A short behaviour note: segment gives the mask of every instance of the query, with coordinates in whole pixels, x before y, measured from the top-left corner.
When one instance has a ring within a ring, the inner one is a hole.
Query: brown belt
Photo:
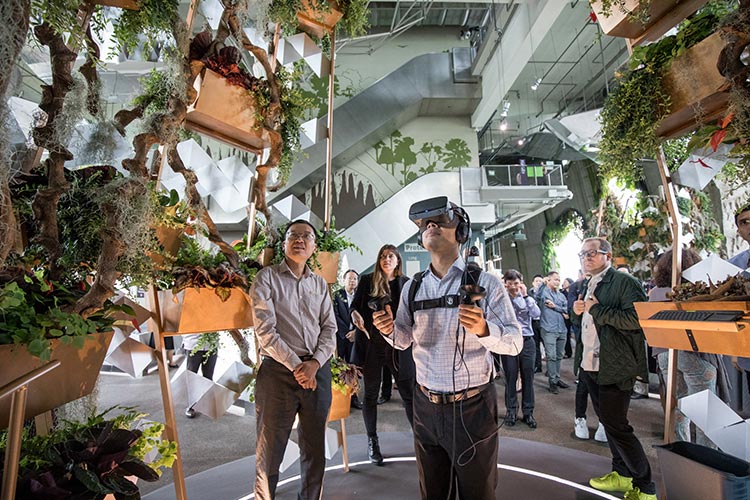
[[[433,391],[417,383],[417,385],[423,394],[434,404],[450,404],[454,402],[463,401],[473,398],[483,392],[489,385],[489,382],[483,385],[467,389],[463,391],[452,393]]]

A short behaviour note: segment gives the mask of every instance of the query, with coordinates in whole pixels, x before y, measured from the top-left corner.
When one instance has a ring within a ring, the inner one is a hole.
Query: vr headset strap
[[[435,299],[430,299],[419,301],[415,300],[417,293],[422,283],[423,278],[427,271],[425,270],[417,273],[413,276],[408,298],[409,314],[412,326],[414,323],[414,312],[418,310],[423,310],[437,308],[454,308],[458,307],[460,300],[458,294],[449,295]],[[467,266],[462,277],[461,285],[465,285],[469,281],[474,284],[478,284],[482,270],[477,266]]]

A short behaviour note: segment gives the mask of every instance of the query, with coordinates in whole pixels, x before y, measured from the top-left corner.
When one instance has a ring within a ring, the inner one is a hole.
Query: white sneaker
[[[595,441],[604,443],[608,442],[605,430],[602,424],[600,422],[594,437]]]
[[[585,418],[575,418],[575,436],[580,439],[585,440],[590,439],[589,431],[587,427],[586,420]]]

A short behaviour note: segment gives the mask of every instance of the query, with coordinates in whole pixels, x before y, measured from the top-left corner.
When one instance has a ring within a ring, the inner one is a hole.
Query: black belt
[[[467,389],[463,391],[452,393],[433,391],[419,384],[417,384],[422,393],[434,404],[450,404],[454,402],[463,401],[473,398],[482,393],[490,384],[490,382],[476,387]]]
[[[299,356],[300,360],[304,362],[305,361],[309,361],[313,359],[314,359],[313,355],[301,355],[303,356]],[[274,360],[271,356],[263,355],[262,357],[263,361],[270,360]]]

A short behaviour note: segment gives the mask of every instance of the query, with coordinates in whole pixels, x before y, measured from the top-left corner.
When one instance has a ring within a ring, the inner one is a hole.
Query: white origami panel
[[[693,151],[677,170],[676,182],[680,185],[690,187],[694,189],[701,190],[719,173],[728,160],[727,154],[731,147],[730,145],[723,144],[718,147],[716,151],[709,147]]]
[[[329,460],[333,458],[340,448],[340,444],[339,431],[327,427],[325,434],[325,457]]]
[[[678,405],[681,411],[719,447],[723,452],[745,460],[750,460],[750,420],[744,420],[738,415],[716,395],[708,390],[700,392],[680,399]]]
[[[154,350],[147,345],[132,338],[119,328],[114,327],[114,335],[108,351],[106,361],[111,365],[117,368],[135,378],[141,377],[145,369],[154,359]]]
[[[713,284],[736,275],[742,271],[740,268],[722,259],[714,253],[707,258],[683,271],[682,276],[685,279],[693,283],[700,281],[706,282],[710,279]]]

